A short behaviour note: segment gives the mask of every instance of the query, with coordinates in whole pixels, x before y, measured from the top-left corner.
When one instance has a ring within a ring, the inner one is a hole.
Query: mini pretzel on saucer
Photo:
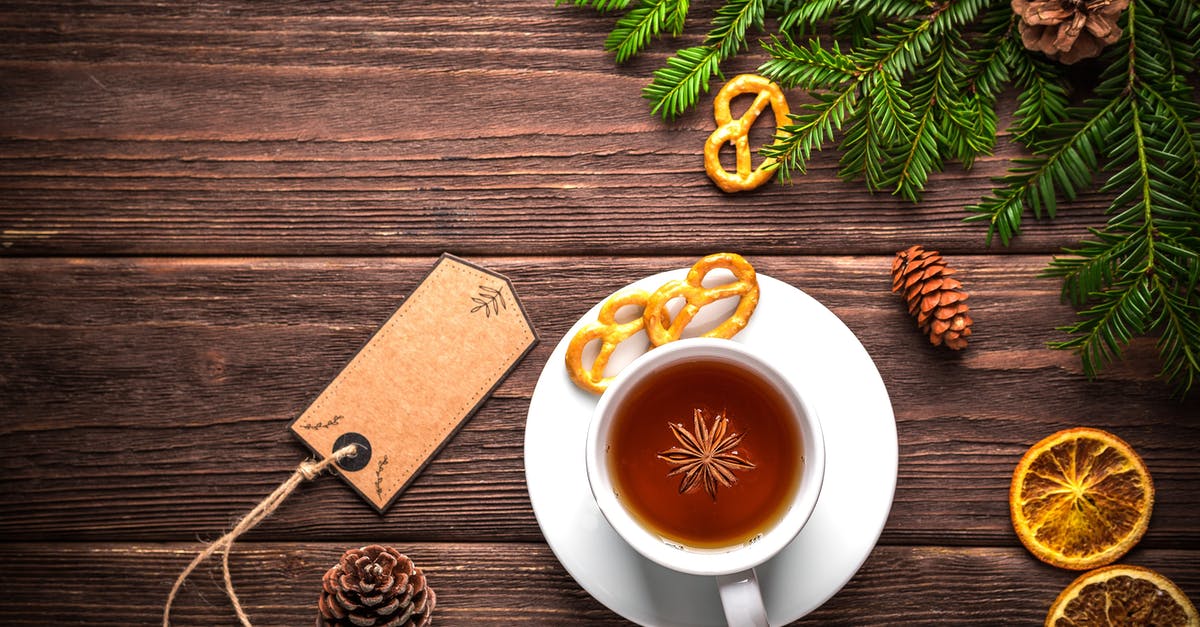
[[[684,329],[704,306],[721,299],[737,296],[739,301],[735,311],[719,325],[705,333],[702,337],[731,338],[746,326],[759,301],[759,288],[754,268],[742,257],[733,253],[717,253],[704,257],[695,263],[684,280],[669,281],[652,293],[635,289],[620,292],[605,301],[599,311],[597,320],[581,328],[568,344],[565,357],[566,367],[571,380],[582,389],[599,394],[605,391],[616,375],[605,377],[605,372],[613,352],[619,344],[645,328],[652,348],[679,339]],[[703,287],[703,281],[709,272],[718,268],[733,272],[734,281],[714,287]],[[627,322],[616,322],[617,311],[627,306],[642,307],[642,315]],[[583,365],[583,353],[586,346],[598,338],[601,342],[599,352],[590,367]],[[679,296],[687,302],[673,319],[667,305]]]
[[[613,352],[619,344],[643,329],[645,316],[641,315],[628,322],[620,323],[615,320],[615,316],[621,308],[632,305],[644,308],[649,297],[648,292],[641,290],[628,290],[615,295],[603,304],[599,312],[597,320],[583,327],[572,339],[567,348],[565,360],[569,376],[578,386],[588,391],[600,394],[606,389],[614,377],[605,377],[604,373]],[[590,368],[583,366],[583,349],[594,339],[601,339],[600,350]]]
[[[702,307],[717,300],[738,295],[740,301],[730,317],[714,328],[703,334],[703,337],[731,338],[746,326],[759,301],[759,288],[754,268],[744,258],[734,253],[716,253],[700,259],[689,271],[685,279],[669,281],[653,293],[645,304],[644,325],[652,346],[658,346],[679,339],[683,331]],[[732,271],[735,281],[709,289],[701,284],[708,272],[720,268]],[[668,301],[681,296],[687,301],[673,320],[667,308]]]

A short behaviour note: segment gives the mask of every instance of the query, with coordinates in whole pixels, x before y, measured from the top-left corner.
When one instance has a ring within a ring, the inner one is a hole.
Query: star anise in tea
[[[742,441],[744,434],[728,432],[729,421],[725,416],[717,414],[710,425],[706,423],[703,411],[697,407],[694,411],[694,430],[689,431],[681,425],[673,423],[668,424],[679,445],[660,452],[656,455],[676,467],[667,476],[683,475],[680,484],[679,493],[684,494],[702,483],[704,489],[715,502],[719,485],[729,487],[736,483],[735,470],[743,471],[755,468],[754,464],[740,456],[735,449]]]

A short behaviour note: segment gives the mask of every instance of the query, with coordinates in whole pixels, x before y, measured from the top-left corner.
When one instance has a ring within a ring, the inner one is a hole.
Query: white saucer
[[[781,625],[799,619],[820,606],[848,582],[872,551],[889,514],[897,477],[898,452],[895,420],[887,391],[870,356],[850,330],[822,304],[787,283],[759,274],[760,303],[746,328],[733,339],[758,349],[812,399],[822,422],[826,443],[826,470],[823,490],[810,521],[790,545],[757,570],[771,625]],[[563,566],[585,590],[611,610],[632,621],[652,627],[725,625],[714,578],[672,572],[640,556],[615,533],[597,508],[588,486],[583,451],[589,421],[598,397],[576,387],[565,372],[564,357],[567,344],[581,326],[597,318],[599,302],[559,342],[543,370],[530,403],[525,440],[526,477],[533,509],[547,542]],[[646,349],[646,341],[640,335],[621,344],[610,363],[610,373]],[[733,302],[720,301],[703,309],[688,330],[705,328],[706,321],[721,320],[732,310]],[[667,280],[684,278],[686,268],[647,277],[629,286],[652,291]]]

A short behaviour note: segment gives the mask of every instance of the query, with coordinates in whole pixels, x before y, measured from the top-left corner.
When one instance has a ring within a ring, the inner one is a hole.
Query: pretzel
[[[703,306],[720,299],[739,295],[739,302],[736,309],[730,317],[714,328],[703,334],[704,337],[731,338],[746,326],[759,301],[759,289],[754,268],[742,257],[733,253],[716,253],[702,258],[689,270],[686,279],[669,281],[653,293],[645,304],[644,317],[644,327],[652,345],[657,346],[679,339],[683,330]],[[702,283],[706,275],[715,268],[722,268],[731,271],[735,278],[734,282],[711,288],[704,287]],[[666,306],[669,301],[681,295],[687,302],[673,320]]]
[[[789,110],[785,97],[778,85],[758,75],[743,74],[735,77],[723,86],[714,99],[714,112],[717,128],[707,139],[704,149],[704,163],[707,174],[719,188],[726,192],[733,192],[755,189],[770,179],[776,170],[777,160],[770,157],[751,171],[751,154],[749,146],[750,129],[763,110],[769,105],[773,114],[777,136],[784,135],[783,127],[788,121]],[[744,93],[756,93],[755,99],[746,112],[738,119],[733,120],[730,111],[730,103],[733,98]],[[734,144],[736,153],[736,173],[731,173],[725,170],[720,162],[720,149],[727,142]]]
[[[620,323],[615,320],[615,316],[620,309],[626,306],[635,305],[644,308],[650,293],[642,290],[630,290],[616,294],[603,304],[599,312],[597,321],[584,326],[572,339],[567,348],[566,355],[566,366],[571,379],[583,389],[599,394],[606,389],[614,377],[604,377],[604,371],[614,350],[619,344],[643,329],[645,317],[641,316],[628,322]],[[589,369],[583,366],[583,353],[585,346],[595,339],[601,339],[600,351]]]

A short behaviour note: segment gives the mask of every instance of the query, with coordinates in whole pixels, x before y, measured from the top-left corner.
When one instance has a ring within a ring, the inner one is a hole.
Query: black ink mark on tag
[[[383,473],[385,468],[389,462],[388,456],[386,454],[378,463],[376,470],[376,477],[374,485],[377,496],[382,500],[383,491],[382,487],[383,481]]]
[[[479,293],[470,299],[477,305],[471,309],[471,313],[475,313],[482,310],[489,319],[494,314],[499,315],[501,309],[507,309],[502,289],[479,284]]]
[[[343,418],[341,414],[335,416],[328,421],[311,424],[303,424],[300,428],[307,430],[319,430],[336,426]]]

